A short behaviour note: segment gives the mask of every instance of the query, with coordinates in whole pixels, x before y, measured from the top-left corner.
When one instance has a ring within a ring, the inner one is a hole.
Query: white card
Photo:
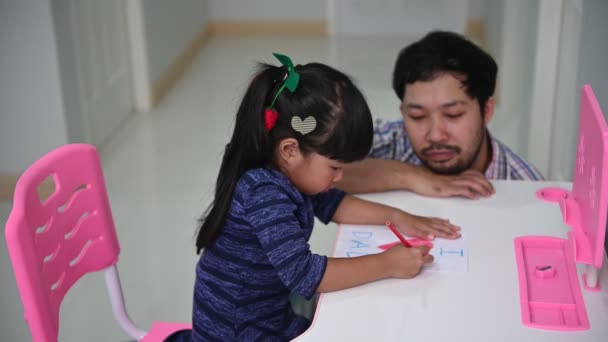
[[[382,252],[392,244],[399,243],[398,238],[385,226],[342,225],[340,230],[333,257],[354,257],[364,255],[374,254]],[[456,240],[436,239],[432,241],[433,247],[429,253],[434,256],[434,263],[425,266],[425,271],[468,272],[468,244],[466,234],[461,232],[462,236]]]

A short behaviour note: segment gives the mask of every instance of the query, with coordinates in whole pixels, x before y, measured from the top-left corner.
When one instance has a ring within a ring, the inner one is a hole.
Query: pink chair
[[[7,221],[5,233],[9,252],[26,317],[34,342],[58,341],[59,307],[67,291],[86,273],[104,270],[106,283],[115,318],[127,334],[139,341],[153,342],[162,341],[174,332],[192,327],[188,324],[156,322],[148,332],[137,327],[128,317],[116,265],[120,249],[109,204],[99,156],[95,147],[83,144],[74,144],[60,147],[44,156],[27,169],[19,179],[15,188],[13,208]],[[38,186],[50,176],[54,179],[56,191],[43,202],[38,195]]]

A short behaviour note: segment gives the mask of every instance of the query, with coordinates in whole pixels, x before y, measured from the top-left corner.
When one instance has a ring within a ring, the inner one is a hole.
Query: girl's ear
[[[299,146],[299,144],[297,140],[293,138],[286,138],[281,141],[278,145],[278,156],[280,160],[284,165],[288,165],[292,164],[298,160],[301,156],[301,152]]]
[[[286,138],[281,141],[278,146],[279,151],[278,152],[282,159],[291,158],[297,156],[297,154],[300,154],[299,143],[295,138]]]

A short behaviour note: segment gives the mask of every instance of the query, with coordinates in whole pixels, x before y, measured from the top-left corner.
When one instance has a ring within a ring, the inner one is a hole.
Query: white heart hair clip
[[[305,135],[311,132],[315,129],[317,124],[316,120],[313,116],[309,116],[307,117],[303,120],[298,116],[293,116],[291,120],[291,127],[296,131],[302,134],[303,135]]]

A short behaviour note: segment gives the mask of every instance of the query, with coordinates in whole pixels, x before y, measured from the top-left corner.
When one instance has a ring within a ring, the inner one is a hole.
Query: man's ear
[[[299,142],[294,138],[288,138],[281,140],[278,146],[278,154],[280,159],[284,162],[288,164],[296,160],[301,156],[301,152],[299,146]]]
[[[484,120],[485,126],[487,126],[493,117],[494,113],[495,105],[495,100],[493,96],[489,97],[485,104],[484,112],[483,117],[484,115]]]

